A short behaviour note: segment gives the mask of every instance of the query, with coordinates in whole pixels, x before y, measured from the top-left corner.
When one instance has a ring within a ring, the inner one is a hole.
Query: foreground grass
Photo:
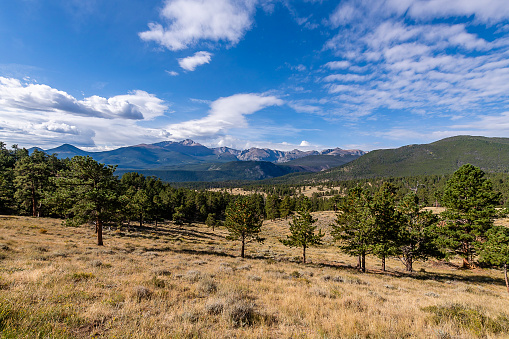
[[[403,274],[403,265],[395,260],[388,262],[389,272],[383,274],[375,257],[367,262],[369,273],[361,274],[354,269],[355,259],[341,254],[326,238],[327,245],[309,250],[310,264],[298,264],[300,250],[286,248],[277,241],[287,232],[287,221],[266,222],[263,236],[267,240],[262,244],[247,244],[247,259],[238,258],[239,247],[237,243],[226,241],[224,229],[211,230],[203,225],[179,226],[166,224],[157,228],[148,227],[141,230],[115,229],[105,231],[105,247],[96,247],[92,228],[64,228],[60,220],[0,216],[0,332],[2,338],[85,338],[96,337],[119,338],[425,338],[509,338],[509,305],[501,272],[496,270],[460,270],[452,263],[430,261],[416,266],[417,273]],[[332,220],[332,214],[323,212],[315,215],[324,229]]]

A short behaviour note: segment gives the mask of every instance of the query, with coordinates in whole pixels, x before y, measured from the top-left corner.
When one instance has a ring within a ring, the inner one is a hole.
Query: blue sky
[[[47,149],[67,142],[87,150],[101,150],[136,144],[189,138],[208,146],[227,146],[236,148],[263,147],[286,150],[292,149],[355,148],[368,150],[431,142],[445,137],[462,134],[509,137],[509,7],[506,0],[358,0],[352,1],[304,0],[18,0],[0,1],[0,141],[25,147],[38,146]]]

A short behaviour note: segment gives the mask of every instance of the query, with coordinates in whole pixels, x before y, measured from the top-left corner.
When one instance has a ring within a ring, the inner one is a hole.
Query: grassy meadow
[[[278,240],[288,232],[288,220],[265,221],[262,234],[266,242],[246,244],[246,259],[239,258],[240,243],[226,240],[225,228],[212,229],[200,224],[178,226],[170,223],[142,228],[106,228],[103,247],[96,246],[93,227],[87,226],[72,228],[62,226],[61,220],[0,215],[0,333],[2,338],[317,338],[509,338],[509,295],[506,290],[501,270],[482,269],[464,270],[459,268],[460,261],[429,261],[415,264],[416,273],[404,274],[404,265],[396,259],[387,260],[388,272],[380,272],[380,259],[369,257],[367,263],[368,273],[363,274],[355,270],[356,259],[340,253],[328,234],[328,225],[335,219],[332,212],[313,213],[322,229],[327,231],[324,246],[307,250],[308,265],[299,264],[301,249],[284,247]]]

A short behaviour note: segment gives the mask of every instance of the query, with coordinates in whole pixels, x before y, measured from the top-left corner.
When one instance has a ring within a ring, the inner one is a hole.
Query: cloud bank
[[[163,115],[168,108],[166,103],[152,94],[139,90],[132,91],[128,94],[105,98],[98,96],[93,96],[79,100],[64,91],[58,90],[47,85],[30,83],[22,83],[19,79],[0,77],[0,140],[13,140],[22,145],[54,146],[66,142],[73,143],[80,146],[94,147],[98,145],[121,146],[131,144],[135,141],[145,139],[154,140],[168,134],[164,131],[140,127],[137,122],[152,120]]]

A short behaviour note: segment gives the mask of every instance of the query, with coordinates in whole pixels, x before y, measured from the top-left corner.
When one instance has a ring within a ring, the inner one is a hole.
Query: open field
[[[307,255],[311,263],[304,265],[299,263],[300,249],[285,248],[277,239],[286,235],[288,221],[265,222],[262,237],[267,238],[263,244],[249,243],[246,249],[247,259],[239,259],[239,243],[227,241],[224,228],[213,230],[203,225],[185,225],[181,227],[171,224],[134,230],[125,228],[105,230],[104,247],[96,246],[92,227],[70,228],[63,227],[60,220],[2,216],[0,220],[0,332],[2,338],[91,338],[431,338],[509,338],[509,296],[506,291],[501,270],[478,269],[462,270],[454,263],[431,261],[415,264],[416,274],[403,274],[404,266],[397,260],[388,260],[389,273],[381,273],[379,260],[368,257],[366,275],[353,269],[357,259],[340,253],[327,234],[324,246],[309,249]],[[326,229],[335,216],[330,212],[315,213],[321,228]]]

